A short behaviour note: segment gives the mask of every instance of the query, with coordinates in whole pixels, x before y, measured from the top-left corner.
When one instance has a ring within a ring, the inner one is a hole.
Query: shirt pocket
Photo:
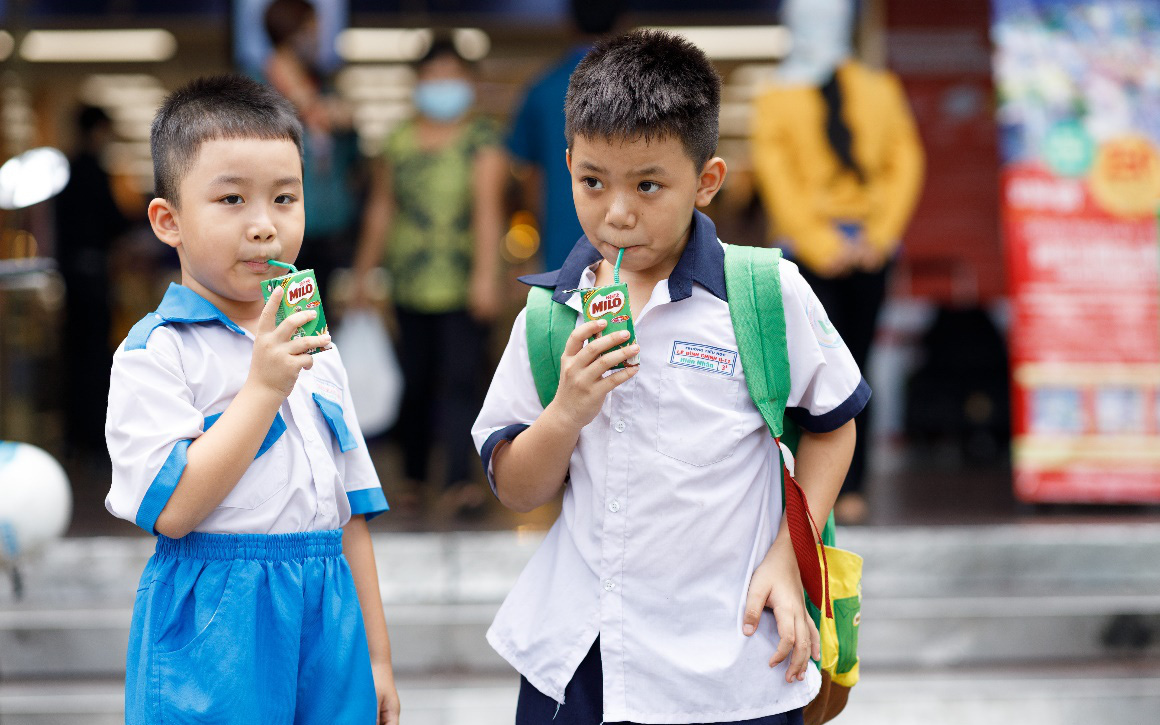
[[[675,368],[666,368],[662,371],[658,407],[657,450],[663,455],[693,466],[707,466],[729,458],[735,451],[741,439],[743,429],[738,399],[740,385],[738,380],[713,374]]]
[[[219,507],[251,510],[260,506],[285,487],[289,483],[286,444],[286,424],[280,411],[276,416],[261,445],[254,460],[239,481],[221,503]],[[220,414],[207,417],[204,430],[209,430]]]

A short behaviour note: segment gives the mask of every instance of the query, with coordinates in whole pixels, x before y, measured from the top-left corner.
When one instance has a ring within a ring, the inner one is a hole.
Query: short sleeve
[[[123,345],[115,354],[111,372],[109,403],[106,422],[106,438],[112,465],[112,482],[105,506],[115,516],[135,523],[148,532],[156,534],[155,523],[174,491],[186,465],[186,449],[203,432],[204,418],[194,403],[193,394],[184,377],[178,335],[162,326],[151,335],[145,347],[126,351]]]
[[[357,418],[354,401],[341,357],[336,348],[334,353],[338,358],[337,375],[340,379],[343,392],[341,413],[351,445],[343,445],[336,461],[336,465],[348,498],[352,515],[363,515],[369,520],[388,510],[389,506],[368,450]]]
[[[530,426],[543,411],[531,372],[526,341],[526,309],[516,317],[511,335],[492,380],[479,415],[472,429],[472,436],[494,493],[496,486],[491,464],[491,457],[498,446],[512,440]]]
[[[782,260],[780,265],[783,305],[785,310],[787,342],[790,360],[791,391],[787,403],[787,416],[804,429],[816,433],[832,432],[852,419],[866,406],[871,391],[839,333],[833,326],[819,300],[793,263]]]

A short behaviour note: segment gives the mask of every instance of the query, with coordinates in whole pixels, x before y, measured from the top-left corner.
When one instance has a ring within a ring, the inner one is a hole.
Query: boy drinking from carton
[[[612,350],[630,339],[627,331],[598,337],[607,321],[578,318],[559,361],[559,384],[549,404],[540,403],[529,357],[527,309],[518,318],[473,432],[495,493],[508,507],[525,512],[547,502],[564,487],[563,510],[497,614],[487,639],[522,675],[516,723],[799,723],[821,680],[809,659],[819,657],[819,636],[805,608],[797,563],[782,512],[778,450],[746,389],[725,286],[724,249],[709,218],[694,209],[708,204],[725,180],[725,163],[717,157],[720,79],[703,53],[682,39],[657,31],[639,31],[595,46],[571,77],[565,112],[574,201],[584,233],[560,270],[524,278],[525,283],[551,290],[554,301],[580,310],[579,291],[612,284],[615,262],[623,249],[619,280],[626,283],[637,343]],[[869,388],[794,264],[781,261],[780,274],[792,380],[787,411],[803,429],[796,470],[818,522],[827,518],[850,460],[855,437],[853,418],[869,398]],[[639,353],[640,365],[610,371]]]
[[[274,262],[293,263],[303,239],[301,128],[292,106],[273,90],[238,76],[198,79],[167,98],[152,124],[151,142],[157,195],[147,211],[155,235],[178,252],[183,281],[170,287],[157,309],[133,327],[114,358],[106,433],[114,473],[106,508],[157,536],[156,554],[147,563],[136,597],[127,659],[126,716],[127,723],[397,723],[399,710],[367,519],[388,508],[358,426],[341,358],[329,345],[329,335],[296,335],[296,330],[317,316],[314,309],[297,312],[274,324],[284,292],[279,285],[264,304],[260,284],[284,273]]]

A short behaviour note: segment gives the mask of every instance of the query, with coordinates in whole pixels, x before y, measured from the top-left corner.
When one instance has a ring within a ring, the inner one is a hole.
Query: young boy
[[[584,233],[560,271],[526,277],[528,284],[554,289],[554,299],[579,310],[577,290],[611,283],[616,255],[624,248],[621,281],[627,283],[638,344],[610,353],[627,336],[609,335],[584,344],[605,325],[580,318],[561,357],[559,389],[546,409],[539,401],[528,359],[525,312],[518,317],[473,433],[495,492],[505,505],[523,512],[547,502],[564,486],[563,512],[517,582],[488,633],[489,643],[522,674],[517,723],[799,723],[821,680],[808,659],[819,656],[819,639],[803,603],[802,585],[782,511],[778,451],[746,389],[725,289],[724,252],[711,221],[693,207],[708,205],[725,178],[725,163],[716,157],[720,80],[702,51],[663,32],[639,31],[595,46],[571,77],[565,111],[574,200]],[[803,429],[796,469],[814,515],[824,522],[840,487],[855,441],[853,421],[870,391],[794,264],[779,264],[791,369],[790,415]],[[714,373],[681,364],[695,345],[713,346],[730,362]],[[638,352],[639,366],[607,372]]]
[[[156,552],[147,564],[136,597],[127,659],[126,716],[127,723],[397,723],[399,710],[367,519],[388,508],[355,417],[342,360],[333,348],[311,356],[307,350],[330,345],[329,335],[293,338],[296,328],[317,315],[312,309],[293,314],[275,326],[280,289],[264,305],[260,282],[284,274],[266,260],[294,262],[303,238],[301,128],[292,107],[273,90],[242,77],[226,76],[197,80],[167,98],[153,122],[151,140],[157,196],[147,209],[154,234],[178,252],[183,283],[170,286],[159,308],[133,327],[114,358],[106,433],[114,474],[106,508],[158,537]]]

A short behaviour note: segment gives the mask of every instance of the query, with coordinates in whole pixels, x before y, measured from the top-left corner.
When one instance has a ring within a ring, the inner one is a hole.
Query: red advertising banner
[[[1160,502],[1160,254],[1156,218],[1160,195],[1159,119],[1160,87],[1144,82],[1160,69],[1160,10],[1154,2],[1094,2],[1051,0],[995,0],[996,82],[1004,159],[1001,204],[1012,310],[1013,444],[1016,495],[1029,502]]]

